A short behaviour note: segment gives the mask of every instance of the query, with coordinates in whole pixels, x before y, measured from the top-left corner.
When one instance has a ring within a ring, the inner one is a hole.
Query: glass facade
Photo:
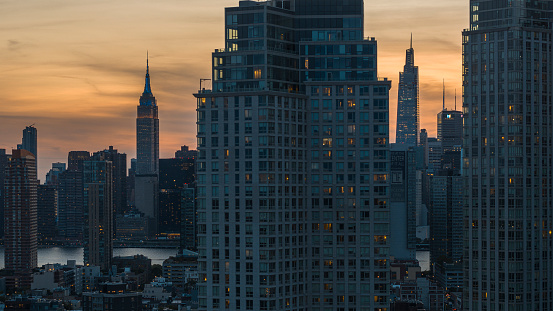
[[[406,52],[406,61],[404,67],[404,71],[400,72],[398,88],[398,104],[396,130],[396,143],[412,146],[417,146],[419,143],[420,121],[419,106],[419,81],[418,66],[414,66],[414,50],[411,43],[411,47]]]

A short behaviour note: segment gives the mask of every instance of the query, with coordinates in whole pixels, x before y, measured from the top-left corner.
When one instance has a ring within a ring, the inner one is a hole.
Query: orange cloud
[[[10,149],[20,143],[22,128],[35,122],[39,135],[39,177],[43,177],[52,162],[65,161],[69,150],[97,151],[112,145],[131,158],[135,156],[135,124],[136,108],[143,86],[146,50],[150,50],[150,65],[153,91],[158,101],[160,116],[160,157],[170,157],[183,143],[195,148],[195,100],[192,95],[199,88],[199,78],[211,78],[211,51],[224,46],[224,7],[238,5],[238,0],[214,0],[199,2],[164,0],[154,2],[141,0],[97,1],[32,0],[22,1],[7,0],[0,3],[0,9],[5,13],[0,21],[0,52],[3,62],[0,72],[1,107],[0,124],[0,148]],[[394,82],[390,95],[390,136],[394,141],[398,74],[402,69],[411,31],[414,38],[415,60],[420,72],[421,127],[435,135],[436,115],[441,109],[441,80],[445,78],[448,95],[448,108],[453,106],[453,89],[458,88],[458,107],[461,107],[461,31],[468,23],[468,1],[448,0],[389,0],[385,1],[365,1],[365,30],[367,36],[376,37],[379,45],[379,76],[390,78]]]

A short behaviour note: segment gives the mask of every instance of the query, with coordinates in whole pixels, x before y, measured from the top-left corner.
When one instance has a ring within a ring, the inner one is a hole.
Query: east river
[[[83,248],[70,248],[53,247],[49,248],[38,248],[38,267],[48,263],[60,263],[65,264],[69,260],[76,260],[76,264],[83,264]],[[114,248],[114,256],[130,256],[140,254],[145,256],[152,260],[152,264],[162,264],[164,260],[177,254],[177,249],[175,248],[168,249],[152,248]],[[429,251],[417,251],[417,259],[419,260],[422,271],[429,270]],[[4,268],[4,248],[0,247],[0,269]]]
[[[57,263],[66,264],[68,260],[76,260],[76,263],[82,265],[83,263],[83,248],[73,248],[52,247],[48,248],[38,248],[38,267],[48,263]],[[177,254],[177,249],[175,248],[168,249],[154,248],[114,248],[114,256],[130,256],[140,254],[145,256],[152,260],[152,264],[162,264],[164,260]],[[0,269],[4,268],[4,248],[0,247]]]

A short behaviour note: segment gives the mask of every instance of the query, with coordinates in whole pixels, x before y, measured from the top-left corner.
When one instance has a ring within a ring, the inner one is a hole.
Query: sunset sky
[[[69,150],[99,151],[111,145],[131,158],[135,156],[135,126],[136,108],[144,83],[146,50],[149,50],[152,88],[158,102],[160,119],[160,158],[169,158],[184,144],[195,148],[195,101],[192,95],[199,88],[199,78],[211,78],[211,51],[224,47],[224,7],[238,5],[238,0],[160,0],[156,1],[134,0],[24,0],[2,0],[0,4],[0,148],[11,149],[21,142],[22,129],[33,123],[38,131],[39,177],[42,181],[52,162],[66,162]],[[419,66],[420,85],[421,128],[426,128],[433,137],[436,132],[436,115],[442,107],[442,78],[446,84],[446,107],[453,109],[455,87],[458,95],[458,109],[461,105],[461,32],[468,24],[468,0],[365,0],[365,35],[378,39],[378,56],[379,76],[393,80],[390,96],[390,137],[395,141],[395,128],[398,76],[403,66],[411,32],[414,38],[415,64]]]

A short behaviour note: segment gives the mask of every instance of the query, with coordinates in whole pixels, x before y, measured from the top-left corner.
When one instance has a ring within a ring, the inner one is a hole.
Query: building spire
[[[140,99],[140,105],[145,106],[156,106],[156,102],[152,92],[150,83],[149,66],[149,53],[147,50],[147,68],[145,78],[145,82],[144,91]]]
[[[413,35],[411,31],[410,47],[410,49],[413,49]]]
[[[150,83],[149,66],[149,53],[147,50],[147,69],[145,79],[145,84],[143,96],[145,94],[152,94]]]
[[[457,101],[456,88],[455,91],[455,111],[457,111],[456,107],[457,105]]]
[[[443,97],[443,110],[445,110],[445,79],[443,79],[443,95],[442,93]]]

